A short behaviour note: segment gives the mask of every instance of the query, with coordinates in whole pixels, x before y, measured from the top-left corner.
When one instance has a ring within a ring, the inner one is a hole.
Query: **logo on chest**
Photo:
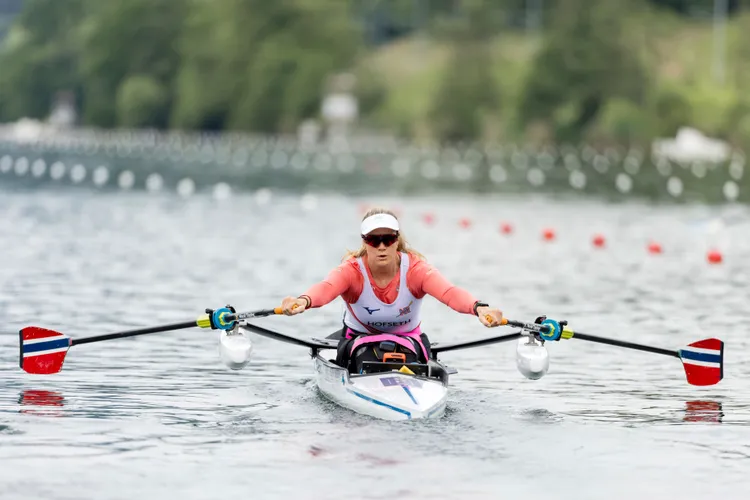
[[[400,317],[411,313],[411,306],[413,303],[413,301],[410,301],[410,302],[407,306],[403,308],[399,308],[399,313],[396,317]]]
[[[379,308],[375,309],[372,309],[368,307],[364,306],[363,305],[363,309],[364,309],[371,315],[375,312],[380,310]]]

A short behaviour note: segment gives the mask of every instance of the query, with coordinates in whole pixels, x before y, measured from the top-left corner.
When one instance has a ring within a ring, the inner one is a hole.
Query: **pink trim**
[[[422,328],[418,327],[410,332],[404,333],[387,333],[372,335],[365,335],[361,336],[355,340],[350,350],[350,356],[356,348],[362,345],[384,341],[392,341],[416,353],[412,344],[402,338],[407,337],[414,339],[420,347],[423,355],[426,360],[430,360],[426,349],[420,337]],[[355,333],[348,327],[346,333],[346,338],[351,338],[351,335]]]

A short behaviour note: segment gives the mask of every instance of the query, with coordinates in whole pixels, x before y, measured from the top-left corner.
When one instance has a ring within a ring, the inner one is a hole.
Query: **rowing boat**
[[[668,356],[681,360],[688,384],[703,386],[716,384],[723,379],[724,342],[715,338],[703,339],[676,350],[665,349],[613,338],[602,337],[573,331],[567,327],[567,323],[546,319],[533,323],[505,320],[503,324],[519,328],[516,332],[473,340],[450,343],[431,343],[431,358],[425,363],[363,361],[361,373],[352,374],[322,354],[337,349],[338,341],[334,339],[302,338],[264,328],[246,321],[253,318],[281,314],[281,308],[241,313],[224,313],[222,324],[232,324],[231,328],[222,330],[219,335],[220,355],[225,365],[234,370],[243,369],[250,361],[253,346],[247,334],[254,334],[302,347],[308,348],[313,364],[317,388],[324,397],[345,408],[376,418],[390,420],[405,420],[435,418],[443,415],[448,398],[449,376],[458,373],[437,359],[440,354],[455,350],[481,347],[516,340],[516,365],[522,376],[532,380],[543,378],[549,367],[549,357],[545,343],[574,338],[591,342]],[[19,331],[19,364],[25,372],[35,374],[52,374],[61,371],[67,351],[73,346],[103,341],[190,328],[215,328],[215,322],[205,315],[196,320],[85,337],[72,338],[60,332],[30,325]]]
[[[253,333],[310,348],[317,389],[327,399],[343,407],[364,415],[386,420],[404,420],[439,417],[443,415],[448,397],[449,376],[458,372],[435,359],[430,360],[426,363],[409,363],[364,361],[362,373],[353,374],[324,356],[326,352],[337,347],[337,340],[312,338],[308,340],[287,336],[254,325],[244,324],[233,332],[223,333],[226,340],[222,343],[223,359],[235,359],[235,368],[240,368],[237,364],[250,349],[250,341],[243,333]]]
[[[403,420],[440,417],[444,412],[448,395],[448,387],[449,369],[439,363],[434,361],[427,365],[411,366],[407,368],[393,366],[384,368],[380,371],[361,374],[353,374],[319,354],[314,357],[314,367],[318,390],[329,400],[341,406],[362,414],[385,420]],[[421,375],[416,374],[413,370],[423,369],[427,371]]]

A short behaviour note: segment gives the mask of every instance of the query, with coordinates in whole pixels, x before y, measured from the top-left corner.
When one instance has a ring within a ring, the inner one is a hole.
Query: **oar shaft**
[[[627,348],[665,355],[673,357],[681,358],[679,351],[666,349],[630,342],[608,338],[600,337],[583,333],[573,332],[572,338],[593,342]],[[521,328],[527,331],[537,333],[548,333],[549,327],[545,325],[534,323],[526,323],[518,321],[504,319],[504,324]]]
[[[522,333],[513,333],[509,334],[497,336],[465,342],[458,342],[456,343],[443,345],[439,343],[433,346],[431,350],[435,354],[454,350],[465,349],[484,346],[514,340],[522,337]]]
[[[625,341],[595,336],[582,333],[575,332],[572,338],[604,344],[616,346],[638,350],[675,357],[679,359],[680,355],[678,351],[649,346]]]
[[[152,327],[112,333],[100,335],[85,337],[71,339],[71,346],[108,340],[135,336],[156,333],[185,329],[198,326],[196,320],[192,321]]]

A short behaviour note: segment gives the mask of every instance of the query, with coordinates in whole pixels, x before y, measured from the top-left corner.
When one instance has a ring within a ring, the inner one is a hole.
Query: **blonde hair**
[[[426,260],[426,258],[419,252],[410,247],[401,230],[399,233],[397,244],[397,251],[413,255],[422,260]],[[384,208],[379,207],[375,207],[368,210],[362,218],[363,222],[367,218],[376,214],[388,214],[398,219],[394,212]],[[363,242],[358,250],[354,251],[348,250],[342,259],[344,261],[350,258],[358,258],[364,256],[367,251],[364,242]]]

